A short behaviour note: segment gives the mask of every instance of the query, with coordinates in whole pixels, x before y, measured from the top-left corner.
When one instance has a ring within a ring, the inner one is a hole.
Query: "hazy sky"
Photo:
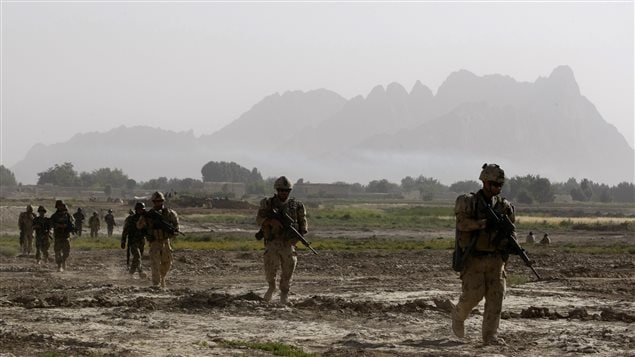
[[[399,82],[409,90],[417,79],[435,92],[449,74],[463,68],[479,75],[499,73],[530,83],[562,64],[571,66],[583,95],[593,102],[606,121],[616,126],[632,147],[634,140],[634,2],[560,3],[528,2],[503,3],[483,2],[459,3],[271,3],[167,2],[52,2],[1,1],[2,109],[0,162],[9,167],[23,158],[30,147],[39,142],[47,144],[65,141],[77,132],[104,131],[122,125],[147,125],[178,131],[193,130],[195,134],[209,134],[232,121],[268,94],[290,90],[330,89],[348,98],[367,94],[375,85]]]

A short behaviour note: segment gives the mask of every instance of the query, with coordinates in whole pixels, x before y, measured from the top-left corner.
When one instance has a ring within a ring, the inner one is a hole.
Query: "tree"
[[[461,193],[476,192],[481,188],[482,184],[476,181],[472,180],[467,180],[469,181],[460,181],[456,182],[449,186],[449,190],[456,193]]]
[[[78,184],[79,178],[77,173],[74,169],[73,164],[69,162],[66,162],[61,165],[56,164],[50,168],[46,171],[38,173],[39,178],[37,183],[38,185],[49,184],[61,186],[74,186]]]
[[[133,179],[128,179],[125,185],[126,189],[131,190],[132,190],[137,186],[137,182]]]
[[[552,187],[550,181],[546,178],[542,178],[539,176],[537,176],[531,181],[529,189],[533,198],[537,201],[541,203],[553,202],[555,198]]]
[[[617,185],[611,188],[611,196],[615,202],[635,203],[635,184],[626,182],[622,182]]]
[[[107,197],[110,197],[112,193],[112,189],[111,185],[106,185],[104,188],[104,192]]]
[[[0,165],[0,185],[3,186],[17,186],[17,181],[16,181],[14,173],[3,165]]]
[[[399,192],[399,187],[396,183],[392,183],[385,179],[379,180],[374,180],[369,183],[366,188],[366,192],[371,193],[394,193]]]

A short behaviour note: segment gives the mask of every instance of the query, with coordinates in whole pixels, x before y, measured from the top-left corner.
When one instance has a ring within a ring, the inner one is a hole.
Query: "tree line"
[[[187,178],[183,179],[160,177],[143,182],[138,182],[130,178],[119,169],[102,168],[87,172],[77,172],[71,163],[56,164],[45,171],[38,173],[38,185],[50,184],[61,186],[71,186],[103,188],[106,193],[113,188],[132,190],[137,188],[167,190],[183,192],[199,190],[204,187],[204,182],[244,182],[247,194],[268,194],[275,178],[263,178],[257,168],[247,169],[234,162],[210,161],[201,168],[202,179]],[[585,202],[612,202],[635,203],[635,187],[633,183],[622,182],[614,186],[594,182],[585,178],[579,181],[573,177],[562,183],[556,182],[552,183],[549,179],[535,175],[509,177],[503,188],[502,194],[513,201],[526,204],[554,202],[556,195],[570,195],[571,200]],[[417,177],[406,176],[397,184],[386,179],[372,180],[366,185],[355,183],[351,184],[351,192],[355,193],[402,194],[406,192],[417,192],[421,200],[431,200],[443,194],[475,192],[481,188],[481,183],[474,180],[458,181],[448,186],[444,185],[434,178],[421,175]],[[0,182],[5,186],[14,186],[18,184],[13,173],[0,164]]]

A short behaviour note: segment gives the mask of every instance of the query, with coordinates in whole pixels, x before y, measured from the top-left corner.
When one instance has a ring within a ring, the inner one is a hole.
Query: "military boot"
[[[271,284],[269,284],[269,287],[265,294],[264,293],[263,299],[268,302],[271,301],[273,293],[274,293],[276,289],[275,287],[275,283]]]
[[[284,305],[287,305],[288,303],[288,291],[282,291],[280,295],[280,303]]]
[[[453,311],[452,314],[452,329],[455,335],[460,338],[464,338],[464,322],[463,320],[459,320],[455,315],[455,311]]]

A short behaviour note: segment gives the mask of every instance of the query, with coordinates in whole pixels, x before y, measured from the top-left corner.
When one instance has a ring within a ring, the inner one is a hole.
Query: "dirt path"
[[[176,261],[165,292],[151,289],[147,280],[130,279],[124,271],[124,257],[121,251],[72,251],[68,272],[54,273],[52,265],[38,266],[28,258],[0,258],[0,349],[5,355],[28,356],[50,351],[72,355],[185,356],[212,355],[271,355],[267,352],[230,346],[224,341],[280,342],[302,348],[305,352],[343,356],[419,356],[423,355],[466,356],[497,354],[515,356],[559,356],[565,353],[616,356],[633,355],[635,308],[634,260],[632,255],[610,255],[554,254],[544,250],[535,258],[541,262],[539,271],[546,279],[510,288],[506,297],[500,331],[508,346],[483,348],[479,338],[482,303],[466,324],[468,339],[461,340],[451,335],[448,300],[456,302],[459,294],[459,279],[448,267],[449,252],[427,250],[414,252],[322,252],[317,256],[301,254],[289,306],[263,302],[260,297],[265,289],[260,252],[213,252],[175,251]],[[512,260],[509,274],[530,275],[518,261]]]

